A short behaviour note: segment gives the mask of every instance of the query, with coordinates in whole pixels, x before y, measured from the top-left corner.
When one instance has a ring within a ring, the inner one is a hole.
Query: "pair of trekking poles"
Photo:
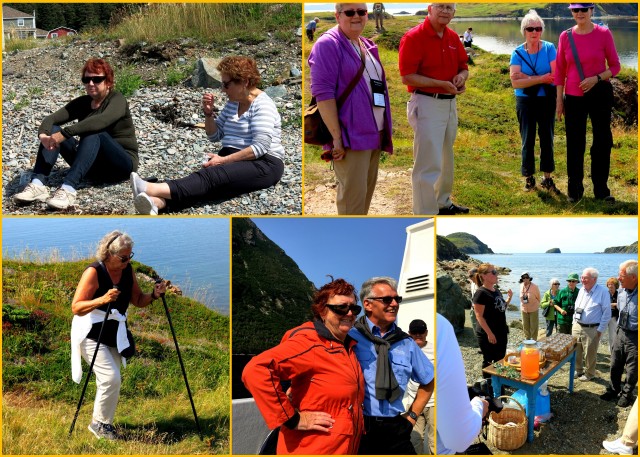
[[[161,296],[164,308],[172,334],[182,372],[192,409],[199,436],[202,442],[203,437],[189,385],[186,372],[181,355],[179,347],[169,311],[165,298],[164,292]],[[101,342],[103,330],[110,314],[112,302],[109,302],[106,313],[99,334],[96,346],[89,369],[76,410],[74,418],[69,431],[69,436],[71,436],[75,426],[88,384],[90,379]],[[163,281],[159,278],[156,281],[156,283]]]

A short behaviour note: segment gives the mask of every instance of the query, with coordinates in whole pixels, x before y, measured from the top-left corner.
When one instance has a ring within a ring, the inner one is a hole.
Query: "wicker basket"
[[[500,396],[499,399],[508,399],[516,403],[520,409],[509,408],[505,407],[500,413],[492,412],[489,417],[488,436],[490,442],[498,449],[508,451],[514,450],[519,448],[526,442],[528,430],[528,421],[526,416],[524,407],[514,398],[509,396]],[[511,425],[510,426],[504,425],[510,422],[516,424],[515,426]]]

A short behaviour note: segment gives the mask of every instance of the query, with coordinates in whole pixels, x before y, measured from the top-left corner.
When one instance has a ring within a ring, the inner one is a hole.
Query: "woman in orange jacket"
[[[358,305],[354,287],[342,279],[336,279],[322,287],[316,294],[311,309],[315,319],[287,332],[279,345],[256,356],[246,366],[242,375],[242,381],[253,396],[269,429],[280,427],[276,454],[356,454],[363,429],[362,405],[364,398],[364,383],[361,369],[353,349],[356,342],[349,337],[348,333],[361,309]],[[281,381],[291,381],[291,389],[285,393]]]

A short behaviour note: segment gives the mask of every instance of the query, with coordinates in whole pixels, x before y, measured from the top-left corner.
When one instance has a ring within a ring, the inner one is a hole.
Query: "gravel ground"
[[[608,384],[610,357],[606,336],[599,346],[597,358],[597,377],[587,382],[575,380],[573,394],[568,393],[569,363],[550,378],[548,385],[551,392],[551,410],[554,415],[551,421],[535,432],[535,440],[531,443],[526,443],[519,449],[508,452],[497,449],[490,444],[486,443],[494,454],[518,454],[541,455],[558,454],[562,455],[579,454],[585,455],[608,454],[601,446],[602,440],[612,440],[620,436],[631,407],[621,408],[614,403],[604,401],[598,398],[605,390]],[[467,311],[464,333],[458,339],[466,369],[467,383],[472,383],[481,378],[482,355],[478,353],[477,342],[473,333]],[[524,339],[522,330],[511,327],[509,337],[509,346],[516,346]]]
[[[118,68],[132,63],[145,81],[160,81],[155,85],[147,85],[128,98],[137,133],[140,163],[138,173],[144,177],[153,176],[162,179],[182,177],[200,167],[206,152],[215,152],[221,146],[209,142],[203,129],[177,126],[178,122],[189,124],[204,122],[200,106],[203,89],[188,87],[184,84],[168,87],[164,84],[167,68],[177,62],[187,64],[201,57],[220,57],[221,53],[184,41],[170,46],[170,52],[124,56],[115,43],[76,40],[69,44],[40,48],[3,55],[3,95],[2,146],[3,214],[51,214],[43,203],[17,207],[9,198],[29,181],[29,172],[34,164],[38,145],[37,130],[43,118],[72,99],[84,93],[79,77],[82,66],[89,57],[104,57],[113,65],[118,78]],[[284,176],[276,186],[225,201],[215,202],[207,201],[178,212],[182,214],[238,214],[249,215],[272,214],[302,214],[301,183],[301,81],[299,73],[301,58],[301,43],[299,37],[294,44],[278,42],[275,38],[256,46],[230,42],[221,55],[241,54],[254,56],[265,81],[275,81],[279,85],[265,90],[281,92],[278,96],[272,96],[282,117],[282,141],[286,151]],[[62,214],[135,214],[128,182],[108,185],[85,183],[79,188],[77,203]],[[49,186],[56,188],[69,168],[60,157],[49,180]],[[217,89],[206,89],[214,92],[217,108],[222,108],[227,98]],[[176,113],[176,123],[159,120],[159,111]]]

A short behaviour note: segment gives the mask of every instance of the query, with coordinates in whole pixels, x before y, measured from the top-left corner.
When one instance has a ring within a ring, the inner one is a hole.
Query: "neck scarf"
[[[375,397],[379,400],[395,401],[402,393],[392,369],[388,353],[391,345],[406,338],[411,337],[396,326],[394,330],[386,333],[382,338],[373,335],[368,325],[366,316],[363,316],[356,321],[354,326],[359,332],[375,345],[377,357],[375,388]]]

